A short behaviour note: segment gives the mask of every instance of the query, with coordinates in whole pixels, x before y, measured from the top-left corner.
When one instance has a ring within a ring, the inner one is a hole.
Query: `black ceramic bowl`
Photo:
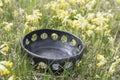
[[[36,30],[31,32],[27,34],[22,38],[21,45],[22,47],[28,54],[33,60],[36,63],[43,62],[47,65],[50,65],[52,70],[57,70],[61,67],[59,66],[64,66],[66,62],[68,62],[73,65],[76,61],[81,59],[83,52],[82,54],[84,47],[83,43],[81,39],[67,32],[63,31],[56,30],[50,29],[39,29],[41,30]]]

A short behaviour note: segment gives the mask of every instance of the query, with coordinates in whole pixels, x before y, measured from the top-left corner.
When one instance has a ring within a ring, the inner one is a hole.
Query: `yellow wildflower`
[[[42,13],[39,12],[39,10],[33,10],[33,14],[31,15],[27,15],[26,13],[26,21],[32,23],[37,23],[40,18],[41,20]]]
[[[10,73],[8,69],[4,69],[6,70],[3,70],[3,74],[6,75]]]
[[[81,25],[80,26],[80,22],[77,20],[75,20],[70,23],[72,23],[72,27],[75,28],[79,29]]]
[[[110,31],[110,29],[105,31],[105,35],[110,36],[111,29]]]
[[[95,78],[100,79],[101,77],[100,76],[96,74],[95,77]]]
[[[94,13],[88,13],[87,18],[87,20],[92,21],[90,20],[94,19],[95,15]]]
[[[3,6],[3,2],[0,0],[0,7]]]
[[[0,64],[2,64],[11,68],[13,64],[12,62],[8,61],[0,61]]]
[[[80,66],[82,62],[83,61],[79,61],[76,66],[79,67],[80,67]]]
[[[1,45],[0,48],[0,53],[3,53],[1,54],[6,55],[7,51],[8,53],[9,47],[7,43],[5,43]]]
[[[85,40],[86,36],[85,35],[81,35],[82,39]]]
[[[120,0],[115,0],[118,5],[120,5]]]
[[[25,27],[23,31],[24,35],[25,33],[30,31],[30,26],[28,26],[28,22],[26,22],[24,26]]]
[[[101,26],[97,26],[95,29],[96,32],[98,33],[102,31],[103,29],[102,30]]]
[[[97,60],[100,61],[105,59],[103,55],[97,54]]]
[[[80,6],[84,6],[85,5],[87,1],[85,0],[76,0],[76,4]]]
[[[102,61],[101,60],[98,64],[97,62],[97,67],[99,67],[103,66],[106,62]]]
[[[86,10],[92,10],[96,3],[97,3],[96,0],[91,0],[89,1],[85,1],[88,3],[84,6],[88,9]]]
[[[88,24],[87,27],[88,30],[93,30],[93,32],[96,27],[95,25]]]
[[[69,0],[67,1],[71,4],[75,4],[76,2],[76,0]]]
[[[53,1],[52,1],[44,6],[46,10],[47,9],[50,9],[54,11],[59,8],[59,6],[57,2]]]
[[[115,53],[115,49],[111,48],[110,47],[110,51],[113,55]]]
[[[1,64],[0,65],[0,75],[4,75],[9,74],[9,70],[4,66]]]
[[[103,55],[97,54],[97,57],[96,57],[99,62],[98,64],[97,62],[97,66],[100,67],[104,65],[107,61]]]
[[[63,9],[64,9],[68,6],[70,5],[64,0],[59,0],[59,7]]]
[[[10,31],[11,30],[11,26],[13,26],[13,23],[3,22],[3,25],[5,25],[4,28],[5,31]]]
[[[26,21],[29,22],[38,22],[38,19],[36,19],[35,20],[34,15],[26,15]]]
[[[112,63],[109,69],[109,74],[113,74],[115,71],[115,70],[117,63],[115,62],[113,63]]]
[[[112,37],[108,37],[108,42],[113,45],[115,39]]]
[[[59,18],[66,19],[70,16],[69,12],[64,10],[56,10],[56,13]]]
[[[4,3],[7,4],[11,3],[11,0],[4,0]]]
[[[120,60],[119,56],[115,56],[115,58],[114,56],[115,62],[112,63],[109,69],[109,74],[112,75],[115,71],[117,66],[120,62]]]
[[[90,30],[86,31],[86,33],[89,37],[94,33],[93,30]]]
[[[18,15],[18,11],[16,10],[15,11],[14,9],[13,14],[15,17]]]
[[[37,8],[36,10],[33,10],[33,15],[38,16],[36,17],[41,17],[42,16],[42,12],[41,14],[40,12]]]
[[[13,75],[7,80],[14,80],[14,75]]]

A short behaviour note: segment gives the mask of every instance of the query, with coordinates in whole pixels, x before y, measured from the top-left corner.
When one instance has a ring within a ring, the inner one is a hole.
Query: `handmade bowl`
[[[32,58],[35,63],[35,64],[40,62],[44,62],[45,64],[50,66],[52,70],[59,70],[61,65],[62,66],[63,66],[67,63],[68,63],[67,67],[69,64],[73,64],[72,65],[78,60],[80,60],[83,54],[83,51],[84,47],[83,43],[81,39],[67,32],[58,30],[48,29],[39,29],[41,30],[36,30],[29,33],[24,36],[21,41],[21,45],[23,49],[27,52],[30,57],[31,58]],[[61,67],[63,68],[65,67]]]

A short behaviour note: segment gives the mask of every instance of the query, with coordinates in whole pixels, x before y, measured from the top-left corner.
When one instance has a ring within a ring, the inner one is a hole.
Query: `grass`
[[[7,55],[4,55],[0,52],[0,57],[0,61],[11,61],[13,64],[12,68],[6,67],[9,71],[9,74],[1,74],[0,76],[0,80],[7,80],[10,76],[14,75],[14,80],[70,80],[119,80],[120,78],[119,74],[120,74],[120,43],[120,29],[119,25],[120,15],[120,6],[115,1],[111,0],[96,0],[95,4],[92,8],[92,10],[90,10],[83,5],[75,5],[71,3],[70,2],[70,7],[69,4],[67,8],[63,6],[64,4],[60,7],[58,8],[54,3],[47,9],[46,10],[44,5],[50,2],[51,1],[56,1],[58,6],[60,3],[55,0],[7,0],[11,2],[5,3],[5,1],[4,0],[0,0],[4,3],[0,7],[0,46],[5,43],[9,46],[9,50],[4,50],[4,54],[6,51]],[[39,70],[34,70],[34,66],[30,64],[30,60],[27,56],[25,52],[21,49],[20,42],[22,37],[27,33],[33,30],[39,29],[43,29],[41,28],[46,28],[62,30],[67,31],[79,37],[83,40],[85,46],[84,53],[84,54],[81,60],[77,63],[74,69],[70,69],[66,70],[58,76],[55,75],[51,72],[47,73],[46,70],[42,73],[41,74]],[[102,22],[99,19],[100,24],[95,23],[91,21],[87,20],[87,17],[89,13],[97,14],[98,12],[102,12],[106,13],[109,12],[109,13],[114,15],[113,18],[109,18],[105,17]],[[26,16],[32,15],[33,18],[33,10],[37,9],[40,11],[39,14],[42,13],[42,16],[37,16],[37,18],[33,20],[27,21]],[[76,10],[78,11],[75,13],[70,12],[72,13],[70,15],[66,13],[64,14],[65,11],[69,11],[69,9]],[[77,14],[81,14],[82,18],[78,19],[73,17],[77,15]],[[84,27],[78,27],[83,24],[82,23],[86,22],[86,19],[89,23],[85,23]],[[100,60],[96,58],[99,53],[101,55]],[[105,63],[99,66],[96,65],[100,62]],[[95,29],[90,29],[92,25],[95,25]],[[102,29],[107,25],[109,26],[105,29]],[[73,24],[74,21],[79,21],[75,24]],[[55,9],[50,9],[55,5]],[[108,22],[104,20],[104,19],[108,19],[109,21]],[[101,30],[97,31],[97,27],[99,30],[99,26]],[[14,23],[11,27],[10,23]],[[58,11],[63,10],[63,13]],[[69,18],[64,18],[69,15]],[[102,28],[100,25],[103,23]],[[3,50],[0,47],[0,51]],[[77,23],[81,22],[80,25]],[[70,0],[66,0],[67,2]],[[75,25],[78,24],[79,26]],[[89,8],[91,4],[90,3]],[[87,25],[90,24],[90,26]],[[9,23],[4,23],[7,22]],[[108,30],[108,35],[107,33]]]

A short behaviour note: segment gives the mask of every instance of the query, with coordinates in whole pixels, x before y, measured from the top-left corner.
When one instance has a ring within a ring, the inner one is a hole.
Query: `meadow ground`
[[[120,0],[0,0],[0,80],[120,80],[120,25]],[[31,65],[30,62],[29,58],[26,56],[25,52],[21,50],[20,41],[22,37],[22,36],[31,31],[38,29],[43,29],[41,28],[46,28],[62,30],[67,31],[79,37],[83,40],[85,46],[84,53],[83,57],[82,57],[81,61],[77,62],[75,68],[66,70],[58,76],[55,75],[51,72],[47,73],[49,72],[44,71],[43,73],[40,73],[39,70],[34,70],[34,66]]]

